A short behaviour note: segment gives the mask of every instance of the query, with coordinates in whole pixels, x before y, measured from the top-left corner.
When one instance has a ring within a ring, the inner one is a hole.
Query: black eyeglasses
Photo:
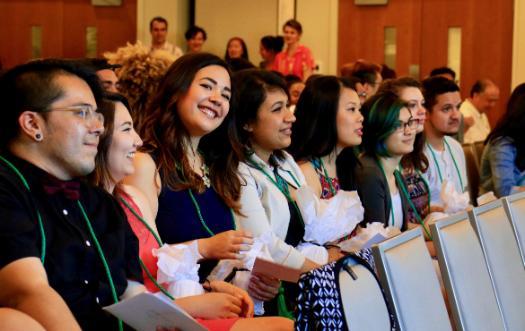
[[[399,120],[397,125],[396,126],[396,132],[402,132],[406,134],[407,134],[407,130],[411,131],[416,129],[418,122],[418,120],[414,119],[411,116],[407,122],[406,122]]]

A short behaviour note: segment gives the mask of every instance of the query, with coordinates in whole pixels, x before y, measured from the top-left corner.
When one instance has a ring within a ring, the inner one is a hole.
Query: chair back
[[[372,247],[379,277],[393,305],[399,325],[400,330],[405,331],[409,330],[444,331],[452,329],[440,286],[432,260],[428,251],[420,228],[405,232],[393,238]]]
[[[339,273],[339,281],[344,313],[348,326],[349,330],[364,330],[391,331],[391,326],[390,315],[385,301],[385,297],[376,278],[369,269],[359,263],[351,257],[347,257],[346,269],[344,266]]]
[[[524,312],[525,302],[525,271],[517,242],[514,236],[511,224],[504,209],[501,200],[497,200],[477,208],[469,212],[469,216],[473,227],[478,235],[491,278],[498,302],[500,306],[504,322],[507,330],[525,330],[525,316]]]
[[[501,313],[495,294],[479,241],[469,221],[467,213],[463,212],[449,217],[430,225],[431,230],[445,287],[452,312],[455,326],[458,331],[465,330],[485,330],[489,331],[505,330]]]
[[[525,192],[521,192],[504,198],[502,200],[503,205],[509,219],[510,219],[514,234],[517,241],[520,252],[524,266],[525,266]]]

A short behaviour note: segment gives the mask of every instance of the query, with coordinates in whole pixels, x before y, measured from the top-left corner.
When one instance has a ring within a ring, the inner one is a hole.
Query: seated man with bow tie
[[[38,60],[10,69],[0,79],[0,99],[2,103],[2,118],[0,128],[0,306],[16,309],[32,317],[47,330],[108,330],[118,330],[118,321],[103,311],[101,307],[114,303],[131,287],[127,285],[142,278],[138,258],[138,245],[123,212],[109,194],[88,185],[79,179],[93,171],[99,138],[104,130],[104,118],[97,110],[103,94],[96,76],[64,60]]]

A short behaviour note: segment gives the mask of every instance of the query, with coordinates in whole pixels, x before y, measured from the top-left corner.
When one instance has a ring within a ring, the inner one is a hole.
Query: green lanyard
[[[461,191],[464,192],[463,180],[456,161],[449,145],[446,139],[444,139],[444,142],[447,149],[453,161],[460,183],[461,187]],[[433,158],[434,163],[437,169],[439,178],[441,183],[443,182],[443,178],[441,170],[434,151],[432,147],[428,142],[427,145],[430,151]]]
[[[214,236],[215,234],[208,226],[204,219],[199,205],[196,199],[193,194],[192,190],[188,188],[188,193],[193,204],[200,222],[202,226],[210,236]],[[231,208],[229,208],[232,224],[233,229],[236,230],[235,218],[233,212]]]
[[[394,226],[395,222],[395,218],[394,214],[392,201],[390,195],[387,200],[387,204],[389,209],[390,209],[390,212],[392,220],[391,225]],[[378,160],[376,160],[377,163],[382,173],[385,180],[385,182],[388,188],[388,181],[383,167],[380,161]],[[388,225],[388,220],[387,223]]]
[[[99,256],[102,262],[109,283],[112,296],[115,303],[118,303],[118,298],[113,280],[110,269],[101,246],[97,238],[93,228],[83,206],[79,200],[76,200],[77,204],[86,223],[89,232],[95,244],[96,249]],[[28,191],[31,192],[30,188],[25,178],[21,172],[10,162],[2,156],[0,156],[0,159],[6,163],[17,175],[21,180]],[[42,250],[42,255],[41,259],[43,264],[45,257],[45,250],[46,236],[43,230],[43,222],[38,209],[37,210],[38,220],[42,238],[42,244],[44,247]],[[119,326],[119,330],[123,330],[123,323],[119,318],[118,322]]]
[[[190,187],[189,189],[188,187],[187,191],[196,212],[201,225],[210,236],[211,237],[215,235],[215,234],[209,227],[205,221],[201,211],[201,209]],[[232,208],[229,208],[232,224],[232,228],[236,231],[236,227],[234,214]],[[184,175],[180,166],[176,165],[176,168],[181,171],[181,172],[184,178]]]
[[[287,201],[293,205],[297,212],[301,222],[304,227],[304,221],[302,215],[298,206],[291,196],[288,188],[288,184],[282,177],[278,175],[276,170],[275,173],[276,179],[269,175],[263,168],[263,167],[253,160],[249,159],[248,163],[253,167],[262,172],[270,181],[274,186],[278,188],[281,193],[286,197]],[[300,187],[300,184],[294,175],[289,171],[285,170],[291,177],[297,186]]]
[[[332,184],[332,180],[331,179],[328,175],[328,173],[326,167],[325,168],[324,163],[320,157],[319,159],[318,159],[322,169],[323,169],[324,175],[327,180],[328,184],[329,184],[330,190],[333,196],[335,196],[337,192],[336,191]]]
[[[146,228],[153,236],[160,248],[163,244],[159,237],[151,227],[129,204],[126,200],[121,197],[119,197],[120,200],[125,206]],[[176,300],[162,285],[161,286],[153,276],[140,257],[139,258],[139,262],[142,268],[148,277],[157,288],[171,300]]]
[[[397,170],[393,173],[399,183],[400,188],[414,213],[415,216],[417,220],[421,225],[426,235],[432,240],[432,236],[428,230],[425,226],[423,221],[417,210],[410,197],[403,181],[401,173]],[[429,207],[430,205],[430,191],[428,190],[428,186],[425,181],[424,179],[423,179],[429,195]]]

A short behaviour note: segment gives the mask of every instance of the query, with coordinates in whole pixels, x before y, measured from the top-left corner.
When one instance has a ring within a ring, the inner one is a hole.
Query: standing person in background
[[[490,79],[482,79],[477,81],[471,88],[470,97],[465,100],[461,105],[460,110],[464,119],[464,132],[463,143],[472,143],[485,140],[490,133],[491,129],[487,114],[494,109],[499,99],[500,90]]]
[[[185,38],[187,42],[187,53],[194,53],[201,52],[204,43],[207,39],[207,35],[206,31],[202,28],[198,26],[191,26],[185,33]]]
[[[261,38],[260,42],[259,53],[263,61],[261,61],[259,67],[266,70],[272,70],[276,55],[281,52],[284,45],[284,38],[281,36],[274,36],[268,35]]]
[[[273,65],[272,69],[278,71],[284,75],[293,74],[299,77],[304,81],[313,73],[315,66],[315,62],[310,50],[306,46],[299,44],[300,39],[303,31],[300,23],[296,20],[290,18],[283,26],[284,40],[286,45],[286,49],[277,54]]]
[[[168,42],[166,37],[167,37],[168,22],[165,18],[158,16],[153,18],[150,22],[150,31],[152,43],[150,49],[153,50],[163,50],[169,52],[177,58],[183,55],[182,50],[178,47]]]

